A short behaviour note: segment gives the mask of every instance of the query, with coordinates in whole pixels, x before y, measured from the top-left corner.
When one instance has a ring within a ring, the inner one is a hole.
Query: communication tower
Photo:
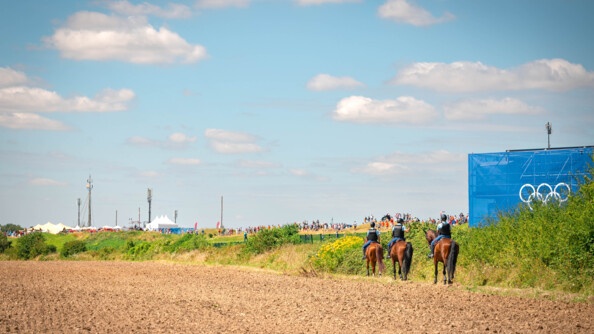
[[[87,188],[89,192],[88,197],[88,225],[90,228],[91,224],[92,215],[91,212],[91,192],[93,187],[91,175],[89,175],[89,177],[87,181],[86,188]]]

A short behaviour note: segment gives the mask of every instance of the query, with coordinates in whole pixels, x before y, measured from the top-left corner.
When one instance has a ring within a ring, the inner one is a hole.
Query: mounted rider
[[[437,232],[438,236],[431,242],[430,247],[431,252],[428,257],[433,259],[435,246],[441,239],[446,238],[451,239],[451,227],[448,221],[447,215],[446,215],[442,213],[441,216],[441,221],[438,225],[437,228]]]
[[[396,242],[400,240],[405,241],[404,232],[408,232],[408,229],[403,225],[404,221],[402,218],[398,218],[397,223],[393,226],[392,231],[392,238],[388,244],[387,248],[388,258],[390,257],[391,249],[391,248]]]
[[[373,242],[379,243],[380,241],[380,231],[375,228],[375,222],[371,222],[370,227],[370,228],[367,233],[366,237],[366,241],[364,245],[363,246],[363,260],[367,259],[366,258],[366,250],[369,245]]]

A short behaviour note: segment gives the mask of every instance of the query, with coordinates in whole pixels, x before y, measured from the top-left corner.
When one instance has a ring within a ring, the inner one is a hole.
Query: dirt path
[[[495,296],[469,292],[456,288],[411,282],[386,284],[387,279],[328,279],[288,276],[248,269],[148,262],[142,263],[114,262],[4,262],[0,261],[0,332],[39,333],[70,333],[74,332],[113,333],[157,333],[161,332],[228,333],[360,333],[373,329],[379,333],[487,332],[494,333],[594,333],[594,304],[557,302],[516,297]],[[436,301],[448,306],[435,307]]]

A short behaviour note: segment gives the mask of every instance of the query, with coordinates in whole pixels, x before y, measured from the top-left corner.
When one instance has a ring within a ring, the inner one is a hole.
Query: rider
[[[442,213],[441,218],[441,222],[438,224],[437,228],[437,232],[438,236],[431,242],[430,246],[431,252],[429,256],[427,257],[432,258],[433,258],[434,254],[434,250],[435,246],[441,239],[446,238],[451,239],[451,230],[449,222],[447,220],[447,215],[446,215]]]
[[[367,233],[366,240],[367,240],[363,246],[363,260],[367,259],[366,258],[366,250],[369,245],[373,242],[380,242],[380,231],[376,229],[375,228],[375,222],[372,221],[370,224],[370,228]]]
[[[388,257],[389,259],[391,251],[391,248],[396,242],[400,240],[405,241],[404,232],[408,231],[408,229],[403,225],[404,221],[402,218],[398,218],[397,221],[396,225],[393,226],[392,231],[392,238],[387,247]]]

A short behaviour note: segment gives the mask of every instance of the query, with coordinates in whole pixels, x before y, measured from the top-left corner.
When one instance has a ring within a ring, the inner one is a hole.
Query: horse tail
[[[447,260],[448,276],[450,277],[448,277],[450,281],[454,278],[454,274],[456,269],[456,265],[459,247],[457,243],[453,240],[451,240],[450,249]]]
[[[376,256],[377,260],[379,263],[379,270],[380,276],[383,271],[384,271],[385,267],[384,263],[383,262],[383,249],[381,245],[381,244],[378,243],[378,245],[376,248]]]
[[[407,242],[404,254],[403,269],[403,277],[406,279],[412,263],[413,249],[413,245],[409,242]]]

